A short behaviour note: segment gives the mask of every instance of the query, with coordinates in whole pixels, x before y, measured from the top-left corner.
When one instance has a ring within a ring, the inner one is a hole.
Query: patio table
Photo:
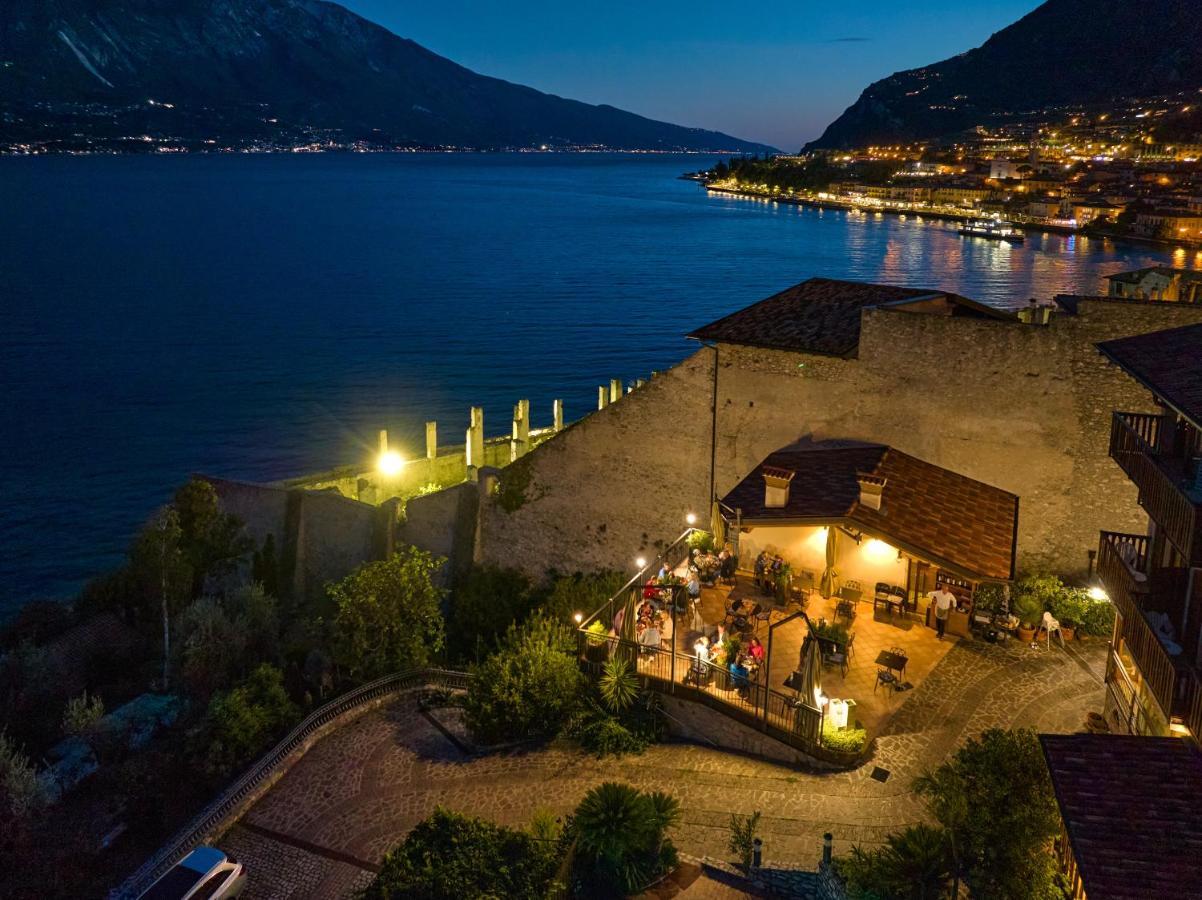
[[[882,650],[878,655],[875,662],[879,666],[896,672],[900,675],[903,674],[909,658],[886,650]]]

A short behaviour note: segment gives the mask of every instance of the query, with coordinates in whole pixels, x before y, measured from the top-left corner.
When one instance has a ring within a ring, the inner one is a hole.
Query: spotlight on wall
[[[687,524],[691,526],[696,525],[697,517],[694,513],[690,512],[686,516],[686,520]]]
[[[1089,588],[1087,592],[1091,600],[1098,601],[1104,601],[1109,600],[1109,596],[1103,588],[1095,585]]]
[[[404,459],[395,451],[389,450],[380,454],[377,461],[377,468],[380,473],[386,476],[393,476],[398,475],[405,463]]]

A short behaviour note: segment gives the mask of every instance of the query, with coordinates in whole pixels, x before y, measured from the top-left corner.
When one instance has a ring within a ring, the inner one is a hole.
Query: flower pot
[[[1024,623],[1021,623],[1018,628],[1018,637],[1020,641],[1025,644],[1029,644],[1034,638],[1036,629],[1035,626],[1031,626]]]
[[[1061,634],[1065,642],[1070,642],[1074,640],[1076,635],[1074,626],[1066,625],[1062,623],[1061,626]]]

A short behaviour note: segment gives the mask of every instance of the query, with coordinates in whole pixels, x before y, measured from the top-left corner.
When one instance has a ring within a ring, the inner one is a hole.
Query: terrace
[[[828,748],[849,745],[833,733],[858,726],[874,737],[947,653],[957,637],[969,637],[976,585],[1011,579],[1018,501],[1007,493],[877,445],[821,444],[787,448],[771,456],[716,506],[709,533],[690,528],[653,561],[639,560],[639,571],[621,591],[581,623],[579,649],[583,667],[595,678],[610,658],[625,658],[655,690],[704,704],[808,754],[836,762],[847,760]],[[939,639],[925,598],[934,590],[946,589],[958,599],[947,621],[947,640]],[[921,498],[922,508],[902,512]],[[976,616],[978,624],[988,625],[990,616]]]

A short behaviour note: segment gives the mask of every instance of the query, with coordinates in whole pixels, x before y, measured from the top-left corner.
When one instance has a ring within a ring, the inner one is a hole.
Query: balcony
[[[1188,596],[1188,569],[1161,569],[1148,576],[1148,540],[1147,536],[1102,532],[1097,565],[1097,571],[1122,620],[1120,638],[1138,667],[1141,675],[1168,719],[1174,715],[1183,719],[1193,734],[1202,734],[1202,710],[1202,679],[1188,662],[1195,658],[1198,641],[1199,608],[1202,604],[1202,584],[1194,584],[1192,601]],[[1150,611],[1165,613],[1173,621],[1182,650],[1171,656],[1145,615]]]
[[[1169,540],[1192,565],[1202,565],[1202,536],[1200,527],[1202,500],[1198,499],[1189,479],[1186,460],[1160,452],[1162,418],[1157,415],[1115,412],[1112,419],[1110,454],[1138,488],[1140,504]]]

